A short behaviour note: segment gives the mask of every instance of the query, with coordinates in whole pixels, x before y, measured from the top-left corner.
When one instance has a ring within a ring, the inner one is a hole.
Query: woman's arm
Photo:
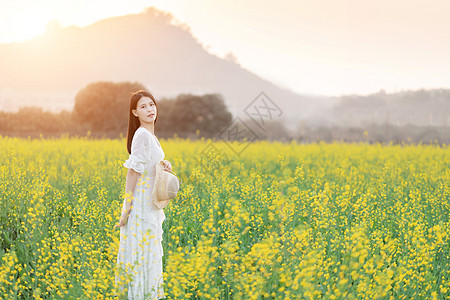
[[[140,177],[140,173],[139,173],[134,170],[130,168],[127,173],[126,180],[126,189],[125,187],[126,192],[124,202],[125,200],[125,207],[122,213],[119,223],[116,227],[121,227],[125,225],[127,223],[128,217],[131,211],[132,207],[132,199],[137,182],[138,178]]]

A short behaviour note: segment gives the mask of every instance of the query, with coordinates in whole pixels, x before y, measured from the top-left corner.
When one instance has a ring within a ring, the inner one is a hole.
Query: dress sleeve
[[[141,132],[134,136],[132,142],[130,158],[126,160],[123,166],[130,169],[131,168],[140,174],[144,173],[146,164],[149,160],[148,157],[150,149],[149,145],[149,141],[145,133]]]

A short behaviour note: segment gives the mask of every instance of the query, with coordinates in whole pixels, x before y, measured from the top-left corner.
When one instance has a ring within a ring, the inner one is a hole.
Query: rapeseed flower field
[[[446,299],[450,297],[450,151],[449,146],[324,143],[310,144],[253,142],[237,156],[224,141],[201,140],[193,142],[175,138],[161,141],[166,157],[183,181],[179,195],[165,210],[163,256],[165,289],[168,299]],[[128,158],[125,139],[111,140],[92,140],[88,138],[28,139],[0,137],[0,230],[0,299],[114,299],[117,291],[114,281],[119,232],[114,226],[119,218],[125,190],[126,169],[121,165]],[[213,145],[214,156],[204,150]]]

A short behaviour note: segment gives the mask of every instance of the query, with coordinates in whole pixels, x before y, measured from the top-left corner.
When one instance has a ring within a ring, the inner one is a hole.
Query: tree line
[[[73,110],[56,113],[49,112],[37,107],[21,107],[18,112],[0,112],[0,135],[37,138],[42,137],[59,137],[63,135],[74,137],[89,136],[93,138],[116,138],[125,137],[127,132],[130,94],[138,90],[148,90],[142,84],[134,82],[125,82],[117,83],[102,81],[89,84],[77,93]],[[377,143],[429,143],[450,144],[450,128],[446,126],[425,126],[382,124],[375,123],[357,127],[341,126],[308,126],[306,121],[302,120],[294,130],[290,131],[279,121],[267,122],[263,131],[251,126],[251,121],[245,122],[253,130],[243,134],[249,140],[264,140],[288,142],[295,140],[301,143],[306,143],[322,141],[329,142],[336,141]],[[162,138],[170,138],[175,136],[192,139],[205,138],[220,138],[221,132],[229,126],[233,118],[220,94],[207,94],[203,95],[181,94],[174,98],[168,98],[156,99],[158,110],[158,116],[155,128],[156,134]]]
[[[128,122],[130,94],[140,89],[147,90],[142,84],[129,82],[116,83],[103,81],[89,84],[77,93],[73,110],[69,112],[52,113],[37,107],[22,107],[17,113],[5,112],[0,112],[0,134],[9,136],[32,137],[57,137],[62,135],[75,136],[84,136],[89,135],[93,137],[112,138],[126,137]],[[166,98],[156,99],[158,110],[158,116],[155,129],[160,137],[171,137],[175,135],[186,138],[199,137],[211,138],[231,121],[232,117],[225,104],[221,94],[208,94],[200,96],[189,94],[182,94],[173,99]]]

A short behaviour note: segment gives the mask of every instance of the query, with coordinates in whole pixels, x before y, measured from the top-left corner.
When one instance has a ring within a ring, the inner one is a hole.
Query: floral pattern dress
[[[164,298],[162,260],[163,253],[162,242],[163,231],[162,224],[165,219],[165,215],[162,209],[158,209],[153,206],[151,197],[156,171],[155,164],[164,159],[165,154],[156,137],[149,131],[143,127],[139,127],[136,131],[132,140],[131,153],[128,160],[123,164],[126,168],[131,168],[142,175],[139,178],[134,191],[131,211],[126,225],[120,228],[120,244],[117,256],[118,271],[116,275],[116,282],[119,286],[122,294],[127,295],[129,299],[157,299]],[[121,209],[125,207],[125,200]]]

